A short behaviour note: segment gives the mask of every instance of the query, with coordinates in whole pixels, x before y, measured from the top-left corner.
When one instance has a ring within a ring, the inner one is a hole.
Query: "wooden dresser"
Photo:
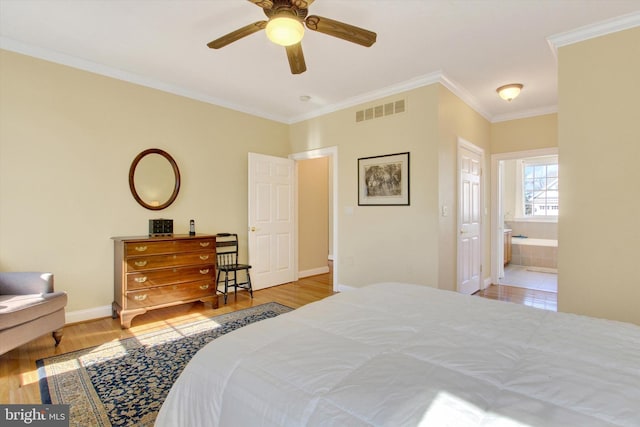
[[[195,301],[211,302],[216,308],[218,303],[215,282],[216,248],[215,235],[174,235],[162,237],[113,237],[114,243],[114,286],[113,319],[119,316],[122,328],[129,328],[134,317],[150,310]]]

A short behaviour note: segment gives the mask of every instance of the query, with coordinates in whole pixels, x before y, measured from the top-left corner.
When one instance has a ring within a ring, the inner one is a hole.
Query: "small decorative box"
[[[161,219],[149,219],[149,237],[166,236],[171,236],[173,233],[173,219],[165,219],[159,218]]]

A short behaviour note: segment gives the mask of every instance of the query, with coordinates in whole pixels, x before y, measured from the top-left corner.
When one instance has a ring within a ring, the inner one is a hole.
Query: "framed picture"
[[[408,206],[410,204],[409,189],[409,152],[362,158],[358,158],[358,205],[365,206],[377,206],[400,205]]]

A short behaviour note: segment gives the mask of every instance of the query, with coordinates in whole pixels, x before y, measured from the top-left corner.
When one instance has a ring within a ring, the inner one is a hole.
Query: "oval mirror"
[[[151,148],[144,151],[137,155],[131,165],[129,172],[129,183],[130,189],[135,200],[142,206],[151,210],[160,210],[165,208],[172,204],[177,197],[180,187],[180,175],[178,167],[174,159],[166,152],[160,149]]]

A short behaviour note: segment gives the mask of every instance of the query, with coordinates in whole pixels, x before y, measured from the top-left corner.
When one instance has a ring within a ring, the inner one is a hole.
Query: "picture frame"
[[[358,158],[358,206],[410,206],[410,152],[390,154],[370,157]]]

